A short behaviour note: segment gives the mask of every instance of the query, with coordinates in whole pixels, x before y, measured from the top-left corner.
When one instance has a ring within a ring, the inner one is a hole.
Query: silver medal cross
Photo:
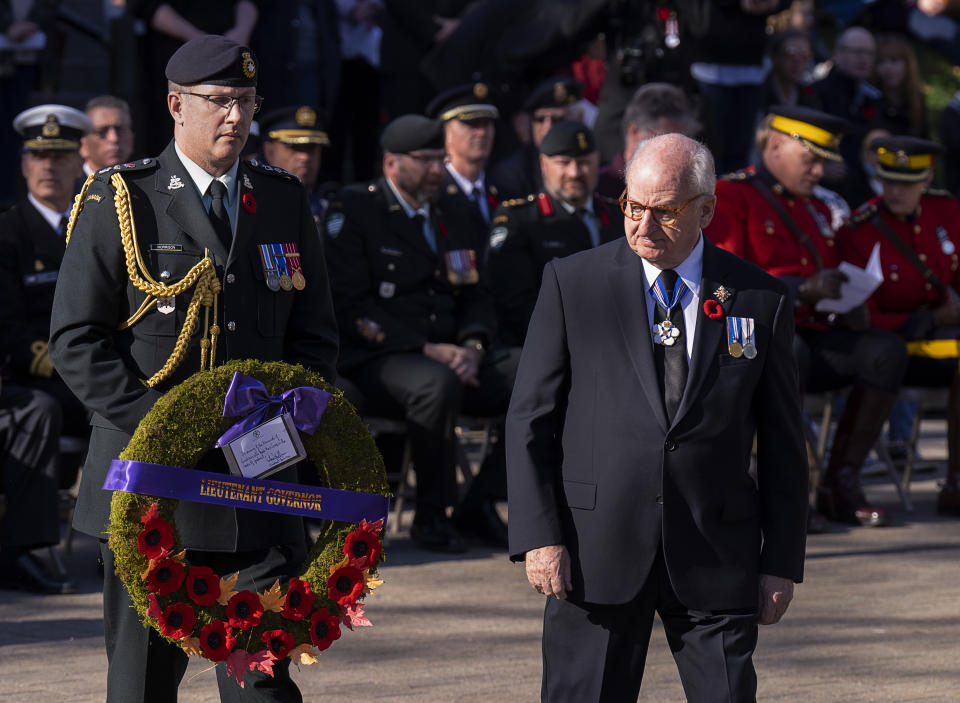
[[[665,320],[660,323],[654,325],[652,329],[653,335],[653,340],[655,344],[667,346],[672,346],[680,336],[680,330],[669,320]]]

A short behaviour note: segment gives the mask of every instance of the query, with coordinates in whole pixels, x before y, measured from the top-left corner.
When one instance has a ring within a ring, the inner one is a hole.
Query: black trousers
[[[375,359],[350,372],[349,377],[366,397],[366,408],[369,413],[406,419],[417,480],[417,504],[424,507],[443,508],[456,502],[454,427],[459,414],[465,414],[483,417],[497,417],[506,413],[519,359],[519,349],[493,350],[480,368],[477,387],[464,385],[450,368],[419,353],[392,354]],[[502,497],[505,493],[505,455],[502,441],[496,443],[470,487],[467,501]]]
[[[61,432],[62,416],[60,405],[53,397],[39,390],[5,383],[0,395],[0,475],[6,500],[6,513],[0,528],[0,547],[15,547],[29,549],[57,544],[59,539],[58,503],[59,473],[59,440]]]
[[[751,658],[758,640],[757,610],[721,612],[692,611],[677,599],[661,553],[657,557],[645,584],[636,598],[629,603],[613,606],[570,602],[549,597],[545,607],[543,633],[543,673],[541,700],[545,703],[637,703],[654,616],[659,614],[678,669],[687,700],[693,703],[744,703],[756,701],[757,679]]]
[[[906,345],[898,336],[885,330],[871,329],[859,332],[838,329],[824,331],[799,330],[794,339],[794,351],[797,359],[801,392],[819,392],[836,389],[848,385],[864,385],[878,390],[898,393],[907,363]]]
[[[131,602],[125,585],[115,573],[114,555],[105,541],[101,541],[100,550],[104,565],[104,632],[108,662],[107,685],[107,703],[172,703],[176,701],[178,688],[188,664],[188,657],[180,648],[167,642],[152,628],[145,628],[139,615]],[[238,582],[248,589],[260,591],[272,585],[275,579],[285,580],[296,575],[306,552],[303,544],[274,547],[250,552],[226,553],[188,551],[187,559],[192,565],[207,565],[222,577],[240,571]],[[274,665],[274,676],[248,671],[245,676],[245,686],[241,689],[235,679],[229,676],[223,663],[217,664],[216,673],[221,701],[225,703],[280,701],[287,703],[302,703],[302,696],[289,674],[289,658]]]

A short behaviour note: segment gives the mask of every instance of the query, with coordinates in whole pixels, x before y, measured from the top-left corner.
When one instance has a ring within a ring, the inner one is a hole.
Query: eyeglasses
[[[90,133],[102,139],[107,138],[111,130],[115,130],[119,138],[130,132],[130,128],[123,125],[107,125],[94,130]]]
[[[641,221],[644,213],[649,210],[654,221],[661,226],[674,227],[677,223],[683,210],[696,200],[709,193],[702,193],[695,196],[676,209],[665,206],[648,206],[626,198],[627,191],[625,190],[618,200],[622,213],[631,220]]]
[[[242,112],[254,113],[258,112],[263,102],[264,98],[258,95],[250,96],[241,96],[237,97],[224,95],[215,95],[201,94],[190,92],[181,92],[180,95],[190,95],[203,98],[210,103],[218,107],[227,111],[231,110],[234,104],[238,104]]]

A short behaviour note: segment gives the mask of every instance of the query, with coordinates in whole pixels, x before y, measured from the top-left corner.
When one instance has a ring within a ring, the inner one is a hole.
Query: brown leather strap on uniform
[[[818,249],[809,236],[800,228],[792,217],[777,199],[767,185],[757,177],[749,182],[768,202],[775,210],[783,222],[805,248],[807,248],[812,257],[817,270],[822,271],[824,267],[822,258]]]
[[[923,275],[925,279],[937,289],[941,296],[945,297],[949,295],[947,287],[925,263],[921,261],[916,253],[894,230],[888,223],[884,221],[878,211],[870,221],[900,253],[909,262]]]

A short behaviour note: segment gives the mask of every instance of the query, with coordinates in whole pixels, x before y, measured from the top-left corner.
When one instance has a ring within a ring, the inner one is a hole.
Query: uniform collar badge
[[[248,174],[244,174],[243,177],[243,184],[245,188],[252,190],[253,186]]]
[[[184,184],[178,175],[171,175],[170,180],[167,186],[168,190],[176,190],[184,187]]]

